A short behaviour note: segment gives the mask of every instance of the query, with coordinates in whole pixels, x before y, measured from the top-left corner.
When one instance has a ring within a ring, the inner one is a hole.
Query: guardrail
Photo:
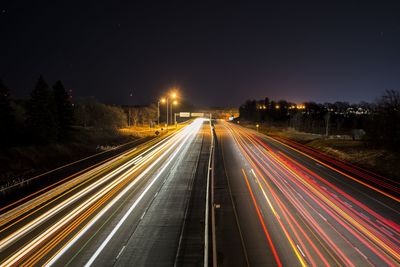
[[[204,249],[204,267],[209,267],[210,236],[209,229],[211,223],[211,239],[212,261],[212,266],[217,267],[216,239],[215,228],[215,218],[214,195],[214,171],[215,137],[215,133],[213,124],[210,115],[210,125],[211,139],[210,154],[209,158],[207,175],[206,192],[206,198],[205,221]],[[210,217],[210,206],[211,208],[211,220]]]

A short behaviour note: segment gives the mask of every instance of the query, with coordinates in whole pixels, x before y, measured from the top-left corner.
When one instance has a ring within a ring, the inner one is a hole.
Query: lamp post
[[[173,112],[173,105],[177,105],[177,101],[175,99],[171,104],[171,123],[172,121],[172,117],[174,113]],[[175,124],[175,119],[173,123]]]
[[[172,119],[173,113],[173,105],[176,104],[176,100],[173,100],[169,107],[170,98],[175,99],[177,96],[175,92],[171,93],[166,99],[167,103],[167,125],[172,122],[173,118]]]
[[[175,100],[174,100],[171,105],[171,116],[173,116],[174,115],[173,110],[173,105],[177,105],[179,103]],[[175,112],[174,120],[174,124],[176,124],[176,114]],[[172,121],[172,118],[171,119]]]
[[[175,128],[177,128],[177,119],[176,119],[178,114],[180,113],[175,113],[174,116]]]
[[[166,126],[168,131],[168,126],[171,121],[172,123],[173,117],[172,119],[173,113],[173,108],[172,106],[177,104],[176,100],[175,100],[171,103],[171,107],[169,107],[170,99],[170,98],[175,99],[177,96],[178,95],[174,92],[172,93],[166,97],[161,99],[161,103],[167,102],[166,103],[166,113],[167,117],[166,118],[167,121]],[[159,106],[160,100],[158,103],[158,116],[160,116]],[[170,116],[170,112],[171,114],[171,119]]]
[[[168,102],[169,98],[167,96],[166,101],[166,106],[167,120],[167,128],[168,130],[169,120],[169,103]]]

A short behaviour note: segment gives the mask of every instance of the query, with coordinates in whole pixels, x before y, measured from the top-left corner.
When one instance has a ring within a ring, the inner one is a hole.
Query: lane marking
[[[125,249],[127,247],[124,245],[116,257],[117,260],[121,255]]]
[[[236,224],[238,229],[241,241],[243,252],[245,257],[246,263],[248,267],[250,266],[246,245],[245,244],[243,235],[242,230],[240,225],[237,211],[236,206],[234,201],[230,183],[228,176],[228,174],[225,163],[225,159],[223,151],[224,151],[223,146],[223,140],[221,137],[220,140],[221,148],[220,148],[222,160],[225,172],[225,176],[227,181],[230,197],[233,210],[235,217]],[[236,141],[234,144],[236,149],[238,149],[237,146]],[[226,128],[225,124],[224,127]]]
[[[196,130],[195,123],[192,127],[186,128],[176,136],[169,148],[165,150],[163,154],[159,157],[148,167],[130,184],[102,210],[83,228],[79,232],[76,236],[75,236],[65,245],[47,262],[45,266],[51,266],[68,250],[76,243],[78,239],[84,235],[109,209],[139,181],[156,165],[166,156],[174,147],[177,142],[183,138],[178,136],[182,135],[183,137],[186,133],[186,137],[182,143],[177,149],[170,159],[165,167],[169,164],[175,156],[190,135],[189,133]],[[163,171],[164,167],[157,173],[157,178],[158,178]],[[134,204],[136,206],[139,200],[143,197],[143,193],[148,192],[144,191],[141,196]],[[156,179],[148,186],[151,186],[157,179]],[[148,190],[149,187],[145,188]]]
[[[296,244],[297,247],[300,252],[305,259],[306,257],[302,250],[298,244]]]
[[[157,180],[175,158],[175,157],[181,149],[186,143],[186,142],[191,136],[192,135],[188,134],[187,135],[176,150],[175,150],[173,154],[169,159],[166,164],[162,167],[162,171],[161,171],[156,175],[152,181],[145,189],[136,200],[114,228],[112,231],[102,243],[92,256],[84,266],[87,267],[91,266],[96,259],[100,254],[111,239],[119,229],[139,203],[145,195],[150,189]]]
[[[281,267],[283,266],[281,262],[275,247],[273,243],[270,235],[263,219],[259,208],[254,195],[252,191],[245,172],[243,168],[242,171],[242,172],[247,186],[252,200],[258,216],[260,222],[263,230],[273,254],[276,262],[279,267]]]

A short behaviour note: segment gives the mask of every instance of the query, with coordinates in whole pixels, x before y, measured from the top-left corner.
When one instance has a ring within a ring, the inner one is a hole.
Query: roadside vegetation
[[[400,92],[391,90],[385,92],[375,103],[369,103],[351,104],[344,102],[318,104],[311,102],[300,104],[291,103],[284,100],[278,101],[272,101],[268,99],[248,101],[239,108],[240,116],[237,120],[240,124],[253,129],[258,130],[268,135],[287,138],[324,152],[336,158],[348,161],[367,168],[391,178],[400,180],[400,127]]]
[[[99,152],[110,149],[118,145],[137,139],[139,137],[128,133],[123,133],[119,130],[127,126],[127,112],[121,107],[102,104],[92,97],[79,99],[72,104],[70,93],[64,87],[61,81],[57,81],[51,88],[41,76],[32,91],[29,99],[14,99],[5,84],[0,81],[0,119],[1,123],[0,132],[0,185],[9,184],[21,181],[27,178]]]

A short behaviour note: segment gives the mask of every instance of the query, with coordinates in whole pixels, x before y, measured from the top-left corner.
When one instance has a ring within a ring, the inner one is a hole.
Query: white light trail
[[[174,152],[167,162],[163,166],[163,167],[157,174],[150,183],[136,200],[114,228],[113,230],[107,237],[96,251],[91,258],[86,264],[85,266],[90,266],[98,256],[117,231],[132,212],[140,201],[152,186],[156,182],[163,172],[169,165],[175,157],[186,142],[190,136],[198,131],[202,123],[202,120],[197,120],[194,122],[181,133],[185,137],[179,146]],[[45,266],[51,266],[67,251],[99,220],[117,201],[121,198],[140,180],[166,156],[175,147],[172,146],[166,151],[144,171],[102,210],[72,239],[55,255],[53,257]],[[177,139],[176,143],[181,140]]]
[[[182,138],[181,135],[187,134],[188,130],[190,130],[197,124],[193,122],[192,127],[186,128],[161,145],[150,153],[143,158],[145,158],[140,165],[136,165],[128,171],[119,177],[114,181],[88,199],[68,214],[39,235],[33,240],[23,247],[0,265],[5,266],[15,263],[44,240],[49,237],[60,228],[65,225],[91,205],[136,171],[146,162],[148,162],[155,157],[157,153],[172,143],[168,151]],[[98,186],[98,183],[104,183],[104,178],[89,186],[90,189],[86,188],[80,192],[61,203],[52,209],[20,229],[0,242],[0,249],[5,247],[44,221],[48,219],[48,216],[52,216],[58,212],[60,212],[62,209],[93,189]],[[115,174],[129,167],[132,162],[138,159],[139,155],[104,177],[110,178]],[[133,184],[136,184],[136,178]]]

